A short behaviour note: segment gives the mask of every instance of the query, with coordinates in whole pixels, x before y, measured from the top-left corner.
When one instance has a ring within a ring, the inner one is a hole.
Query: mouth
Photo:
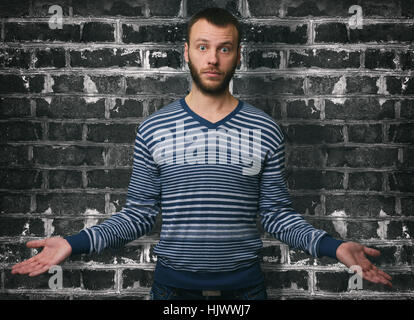
[[[222,74],[221,73],[214,71],[208,71],[203,73],[210,77],[218,77]]]

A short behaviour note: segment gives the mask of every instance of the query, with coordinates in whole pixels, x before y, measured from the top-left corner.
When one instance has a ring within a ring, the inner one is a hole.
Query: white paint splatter
[[[385,220],[383,221],[378,221],[378,229],[376,230],[377,234],[382,240],[386,239],[387,235],[388,225],[390,222],[389,220]],[[381,208],[379,215],[381,217],[388,217],[388,216]]]
[[[53,213],[51,208],[49,206],[48,209],[47,209],[42,213],[46,215],[51,215]]]
[[[332,94],[337,95],[344,95],[346,92],[346,80],[345,76],[341,76],[337,83],[335,83],[332,93]],[[335,104],[339,104],[343,105],[345,103],[346,99],[347,98],[331,98],[329,99],[335,103]]]
[[[50,237],[53,233],[55,229],[53,225],[53,223],[54,219],[46,218],[42,218],[42,220],[44,224],[45,235],[46,237]]]
[[[23,226],[23,231],[21,235],[26,236],[28,231],[29,231],[29,227],[30,227],[29,223],[25,223],[24,228]]]
[[[341,237],[342,238],[346,238],[347,236],[347,222],[341,217],[347,217],[347,216],[344,210],[336,210],[331,214],[329,215],[332,217],[340,217],[337,219],[333,220],[333,223],[332,221],[335,230]]]
[[[409,233],[406,231],[408,231],[408,227],[405,225],[404,224],[402,228],[403,232],[402,230],[404,236],[405,236],[406,239],[410,239],[411,237]]]
[[[385,78],[382,76],[380,76],[376,82],[377,88],[378,86],[378,90],[377,92],[378,94],[389,95],[389,92],[387,91],[387,87]]]
[[[49,93],[53,92],[53,88],[54,82],[53,77],[49,74],[47,74],[45,78],[44,85],[44,89],[43,87],[42,93]],[[51,99],[51,97],[46,97],[44,98],[50,105]]]

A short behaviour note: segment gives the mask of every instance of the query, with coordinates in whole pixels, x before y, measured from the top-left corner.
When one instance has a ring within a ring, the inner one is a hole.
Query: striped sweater
[[[220,121],[213,123],[201,117],[190,109],[182,98],[165,106],[145,119],[138,127],[134,146],[133,169],[124,208],[100,224],[84,229],[77,235],[66,237],[74,253],[85,253],[100,252],[106,248],[117,248],[150,232],[158,214],[162,211],[162,225],[160,239],[154,250],[159,268],[185,274],[189,272],[229,274],[238,270],[249,270],[258,263],[258,254],[263,245],[255,222],[259,219],[265,231],[291,247],[302,250],[315,257],[328,256],[336,258],[335,252],[341,241],[332,238],[323,230],[316,229],[292,208],[292,202],[288,193],[284,176],[285,162],[285,151],[284,136],[280,128],[272,118],[263,111],[241,100],[233,111]]]

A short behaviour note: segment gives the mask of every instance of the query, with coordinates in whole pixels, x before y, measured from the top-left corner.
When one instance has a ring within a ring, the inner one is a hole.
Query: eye
[[[225,53],[228,53],[229,51],[230,50],[226,47],[222,47],[224,48],[221,48],[221,51]]]
[[[206,47],[205,45],[199,45],[199,49],[202,51],[205,51]]]

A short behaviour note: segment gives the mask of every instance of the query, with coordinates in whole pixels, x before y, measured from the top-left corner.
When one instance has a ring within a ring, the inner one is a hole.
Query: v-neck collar
[[[231,119],[241,108],[243,104],[243,102],[239,99],[238,105],[237,105],[235,109],[222,119],[214,123],[209,121],[206,119],[200,116],[191,109],[186,102],[184,97],[180,99],[180,102],[185,111],[189,114],[196,120],[202,124],[209,128],[215,128]]]

